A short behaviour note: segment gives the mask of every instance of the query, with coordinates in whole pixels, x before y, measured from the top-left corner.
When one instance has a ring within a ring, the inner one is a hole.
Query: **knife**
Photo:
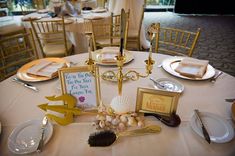
[[[214,75],[210,80],[210,82],[215,82],[218,77],[224,73],[222,71],[218,71],[216,75],[215,73],[215,77]]]
[[[235,102],[235,99],[225,99],[226,102]]]
[[[198,118],[201,125],[202,130],[203,134],[204,137],[206,141],[210,144],[211,140],[209,135],[204,125],[200,116],[200,114],[198,110],[196,109],[194,110],[197,117]]]
[[[22,85],[23,86],[29,89],[33,89],[31,90],[38,92],[39,91],[38,88],[37,88],[34,86],[30,84],[28,84],[22,81],[15,77],[15,78],[12,79],[12,81]]]

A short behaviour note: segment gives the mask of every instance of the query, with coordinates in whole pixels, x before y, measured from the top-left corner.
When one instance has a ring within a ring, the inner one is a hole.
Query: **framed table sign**
[[[152,89],[142,88],[138,88],[137,95],[136,111],[138,112],[149,113],[154,113],[165,116],[169,116],[174,112],[176,112],[179,97],[180,93],[176,92],[170,92]]]
[[[64,68],[59,70],[59,77],[61,81],[61,86],[63,95],[64,94],[70,94],[77,98],[77,107],[84,109],[90,109],[98,106],[99,105],[101,94],[100,96],[100,91],[99,70],[97,65],[95,68],[95,73],[93,74],[91,73],[89,69],[90,69],[89,66],[82,66],[78,67]]]

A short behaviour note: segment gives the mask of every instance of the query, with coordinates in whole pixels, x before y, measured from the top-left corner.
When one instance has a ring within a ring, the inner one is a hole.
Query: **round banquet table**
[[[181,156],[185,155],[190,156],[207,156],[211,155],[216,156],[230,156],[235,154],[235,141],[234,139],[228,143],[221,144],[213,143],[209,144],[195,133],[190,126],[190,119],[193,113],[193,110],[197,108],[201,111],[214,113],[226,119],[234,126],[231,119],[231,103],[225,102],[225,98],[234,98],[235,94],[235,78],[225,73],[220,76],[214,84],[208,80],[198,81],[187,80],[175,77],[169,74],[164,69],[156,67],[165,59],[172,56],[160,54],[153,54],[153,58],[156,62],[151,77],[157,78],[167,78],[178,81],[186,87],[180,97],[177,110],[177,114],[181,117],[182,122],[179,127],[174,128],[168,127],[152,117],[146,117],[146,124],[157,124],[162,127],[162,131],[158,134],[135,137],[126,137],[120,138],[112,146],[106,147],[89,147],[87,142],[89,134],[96,130],[91,124],[95,117],[83,115],[76,118],[76,122],[66,126],[60,126],[54,123],[53,125],[54,129],[52,137],[45,146],[40,154],[35,152],[28,155],[52,155],[56,156],[63,155],[92,155],[109,156],[140,155],[157,156],[174,155]],[[42,119],[45,113],[36,106],[48,102],[44,96],[59,95],[61,94],[58,88],[59,81],[58,78],[43,82],[33,83],[39,90],[39,92],[34,92],[16,83],[12,82],[12,77],[0,82],[0,120],[2,127],[0,139],[0,155],[13,155],[8,149],[7,144],[7,140],[10,134],[17,126],[23,122],[34,119]],[[123,90],[123,94],[129,97],[132,108],[135,109],[137,90],[138,87],[153,88],[152,82],[147,78],[132,82],[128,81],[124,83]],[[113,97],[117,95],[117,83],[110,82],[100,79],[101,91],[101,96],[104,104],[108,105]],[[144,61],[148,56],[148,52],[132,52],[134,57],[133,61],[125,65],[125,69],[134,69],[143,73],[145,72],[145,65]],[[88,56],[87,52],[82,54],[75,55],[65,58],[69,61],[75,62],[82,66]],[[115,67],[104,66],[100,66],[100,73]]]

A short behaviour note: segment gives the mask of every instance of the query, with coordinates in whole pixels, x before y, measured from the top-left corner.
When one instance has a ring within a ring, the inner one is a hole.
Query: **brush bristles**
[[[102,131],[93,133],[89,136],[88,143],[91,147],[99,146],[103,147],[101,146],[108,146],[112,144],[116,139],[116,136],[114,132],[109,130],[104,130],[106,131]]]

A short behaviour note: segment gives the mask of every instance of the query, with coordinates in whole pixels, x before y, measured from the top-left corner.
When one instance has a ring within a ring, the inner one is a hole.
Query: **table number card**
[[[160,115],[169,116],[173,113],[175,113],[177,108],[179,96],[181,94],[177,92],[170,92],[152,89],[142,88],[138,88],[137,94],[137,98],[136,111],[138,112],[151,113],[155,113]]]
[[[77,107],[85,109],[93,108],[99,105],[100,97],[100,90],[98,72],[98,67],[94,67],[96,68],[94,75],[89,70],[89,66],[82,66],[80,67],[64,68],[60,70],[59,71],[59,75],[61,82],[62,93],[65,94],[69,94],[74,96],[77,100]]]

